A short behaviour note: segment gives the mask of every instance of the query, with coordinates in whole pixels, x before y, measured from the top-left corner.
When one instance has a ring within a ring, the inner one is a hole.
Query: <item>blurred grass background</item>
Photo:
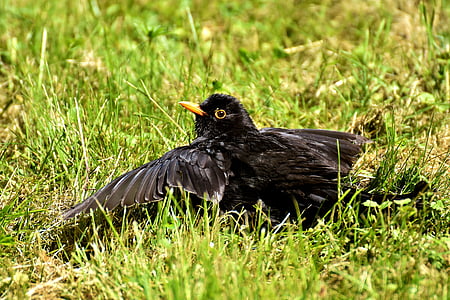
[[[450,3],[446,1],[354,1],[135,1],[55,1],[3,0],[0,4],[0,189],[0,297],[8,299],[100,298],[231,299],[299,298],[368,299],[444,299],[449,298],[450,244],[449,230],[450,80]],[[176,104],[181,100],[200,102],[213,92],[229,93],[241,99],[259,127],[319,128],[350,131],[368,136],[375,141],[362,157],[349,181],[381,191],[408,192],[419,179],[427,178],[434,190],[426,195],[424,213],[407,204],[391,217],[381,214],[378,207],[362,221],[351,208],[342,208],[340,221],[303,231],[292,223],[282,232],[234,230],[226,220],[207,211],[202,216],[174,208],[174,198],[153,206],[158,217],[143,220],[123,217],[117,227],[93,218],[67,224],[58,219],[61,212],[122,173],[158,157],[169,150],[193,140],[193,117]]]

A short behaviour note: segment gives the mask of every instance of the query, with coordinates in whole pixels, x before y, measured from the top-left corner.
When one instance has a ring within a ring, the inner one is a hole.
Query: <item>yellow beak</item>
[[[199,104],[194,103],[185,101],[180,102],[178,103],[183,106],[183,107],[196,114],[201,116],[205,116],[208,114],[200,108]]]

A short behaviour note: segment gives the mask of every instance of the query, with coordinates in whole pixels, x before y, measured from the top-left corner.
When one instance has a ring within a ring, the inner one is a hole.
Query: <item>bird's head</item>
[[[213,94],[200,104],[201,105],[189,102],[180,102],[181,105],[190,111],[196,114],[195,129],[198,137],[215,137],[225,133],[232,135],[241,135],[250,130],[256,130],[254,123],[245,109],[237,99],[229,95],[219,94]]]

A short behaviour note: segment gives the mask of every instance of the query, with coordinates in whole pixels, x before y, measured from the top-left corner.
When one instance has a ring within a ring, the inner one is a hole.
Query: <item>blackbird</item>
[[[239,100],[230,95],[213,94],[199,105],[189,102],[179,102],[182,106],[195,114],[195,129],[197,137],[190,145],[179,147],[168,152],[161,157],[120,176],[96,192],[81,203],[63,213],[63,218],[70,219],[80,213],[102,207],[110,211],[116,207],[163,200],[169,188],[179,188],[190,193],[192,197],[205,198],[219,204],[221,210],[255,212],[257,204],[266,211],[274,223],[278,223],[289,215],[295,218],[301,217],[304,228],[311,226],[318,217],[323,217],[340,198],[338,190],[338,178],[348,175],[364,144],[371,141],[363,136],[350,133],[326,130],[308,129],[257,128]],[[345,199],[349,199],[357,192],[360,200],[372,199],[379,202],[385,197],[350,188]],[[424,186],[417,186],[417,191],[403,196],[403,198],[414,196]]]

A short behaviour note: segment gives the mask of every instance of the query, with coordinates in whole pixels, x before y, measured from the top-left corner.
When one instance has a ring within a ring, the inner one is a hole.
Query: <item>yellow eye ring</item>
[[[219,109],[215,111],[215,117],[218,119],[224,119],[226,116],[227,115],[225,110],[221,109]]]

